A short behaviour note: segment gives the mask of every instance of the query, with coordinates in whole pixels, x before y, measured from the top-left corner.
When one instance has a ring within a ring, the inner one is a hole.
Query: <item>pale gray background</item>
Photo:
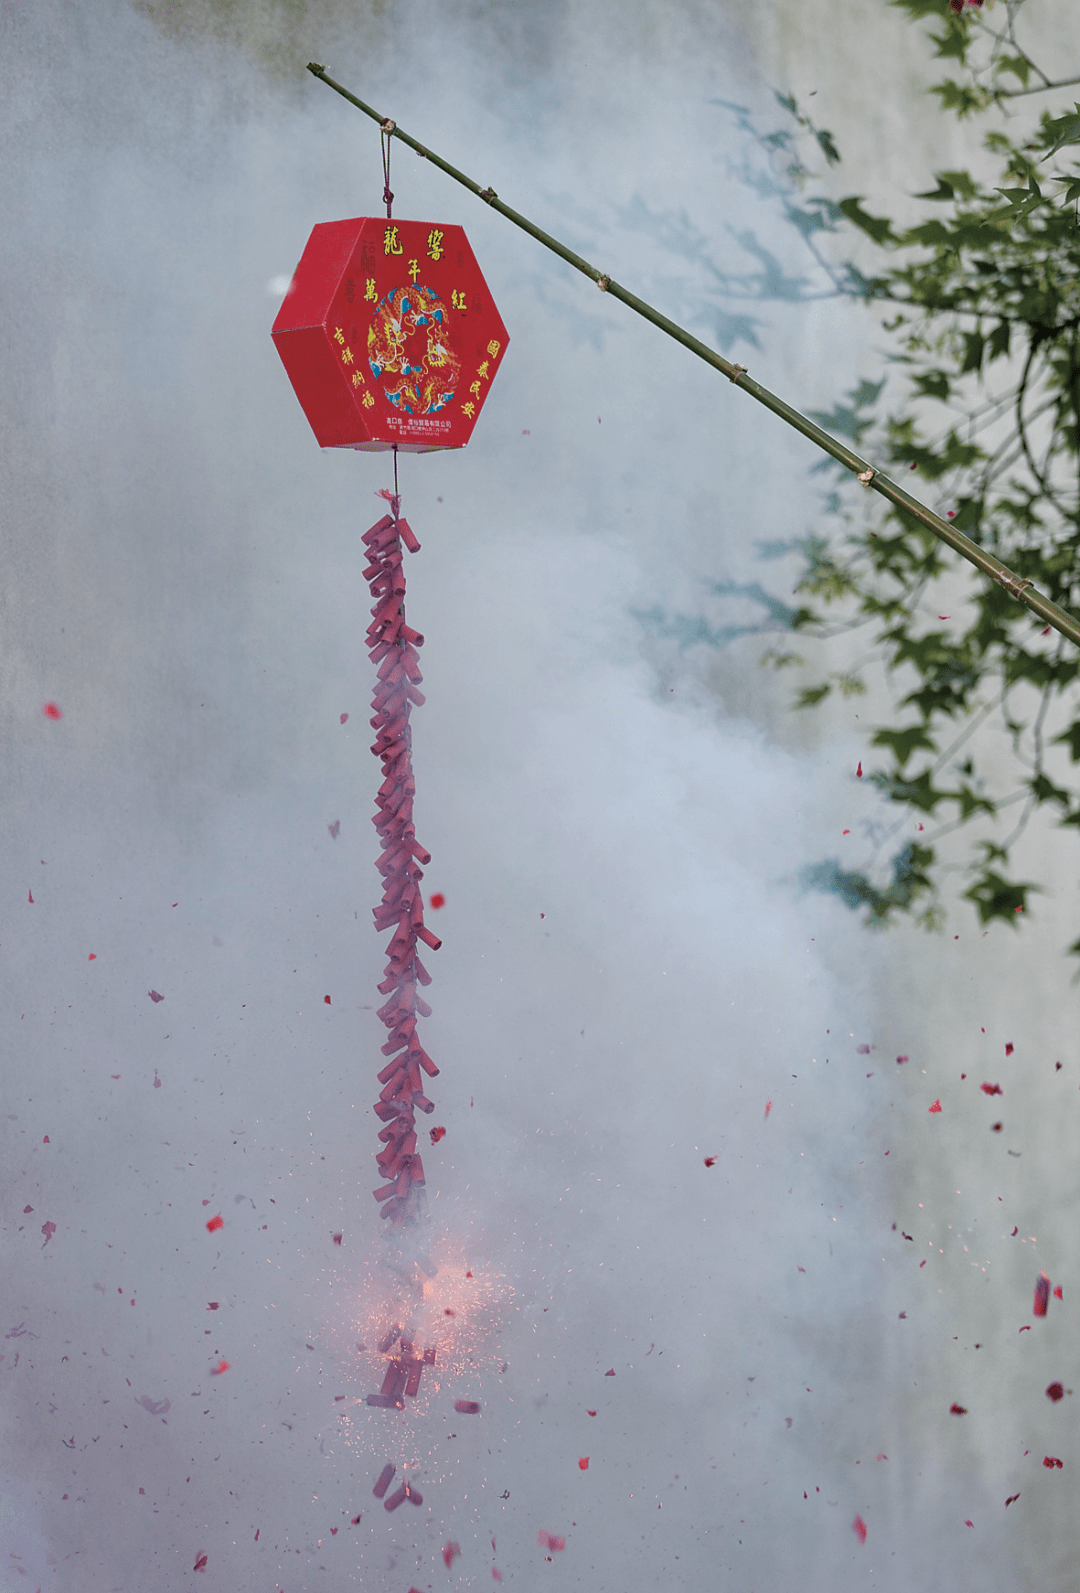
[[[424,1041],[443,1070],[432,1089],[447,1137],[425,1157],[440,1273],[430,1310],[458,1309],[443,1371],[406,1416],[366,1410],[376,1359],[355,1351],[389,1298],[372,1189],[381,946],[368,917],[376,889],[361,533],[380,513],[387,458],[318,451],[269,340],[280,292],[315,221],[379,210],[376,129],[302,69],[310,59],[803,408],[827,408],[883,365],[877,318],[843,303],[722,305],[709,269],[752,270],[738,237],[753,232],[793,276],[809,268],[798,239],[731,172],[747,151],[722,98],[777,124],[772,87],[803,95],[847,157],[831,188],[895,215],[937,167],[979,160],[974,139],[920,98],[936,73],[915,30],[878,0],[784,3],[258,4],[35,0],[0,21],[4,287],[2,680],[3,1079],[0,1558],[6,1585],[83,1593],[187,1588],[203,1552],[208,1583],[231,1591],[490,1586],[628,1589],[1071,1588],[1074,1405],[1044,1398],[1049,1380],[1075,1381],[1076,1004],[1060,948],[1075,936],[1073,840],[1035,834],[1017,869],[1056,885],[1018,939],[957,909],[942,937],[869,935],[837,900],[798,893],[799,868],[856,843],[881,816],[855,765],[872,760],[873,697],[802,718],[788,711],[794,681],[759,669],[760,637],[724,651],[648,636],[633,612],[654,607],[736,623],[749,612],[709,597],[708,579],[783,582],[795,567],[758,562],[754,542],[800,537],[817,526],[813,448],[400,146],[392,173],[398,214],[465,225],[512,337],[509,353],[468,451],[402,460],[403,503],[424,548],[409,564],[409,620],[424,632],[425,708],[414,717],[418,834],[434,855],[425,886],[446,892]],[[370,1488],[386,1458],[407,1466],[426,1501],[387,1517]],[[1022,1336],[1039,1267],[1065,1286],[1065,1303]],[[1043,0],[1030,35],[1057,69],[1064,0]],[[756,315],[758,347],[724,338],[721,311]],[[537,1530],[567,1535],[548,1564]]]

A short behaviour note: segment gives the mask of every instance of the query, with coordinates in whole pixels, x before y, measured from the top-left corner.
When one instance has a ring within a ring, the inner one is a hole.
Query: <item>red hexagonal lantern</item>
[[[464,446],[469,440],[509,338],[461,226],[363,216],[314,226],[271,333],[297,396],[320,445],[374,451],[392,448],[416,453]]]

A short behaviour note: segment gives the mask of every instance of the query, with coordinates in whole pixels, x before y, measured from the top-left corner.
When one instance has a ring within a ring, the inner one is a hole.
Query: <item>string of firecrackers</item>
[[[383,490],[391,511],[363,535],[370,559],[363,573],[375,602],[367,634],[370,656],[377,669],[371,724],[378,736],[371,750],[381,760],[385,777],[375,799],[379,812],[372,818],[381,839],[381,857],[376,866],[385,880],[381,904],[373,910],[378,932],[393,927],[384,979],[377,988],[389,998],[377,1013],[389,1033],[381,1052],[391,1059],[377,1076],[383,1087],[373,1109],[384,1125],[378,1136],[384,1147],[375,1157],[384,1183],[372,1193],[381,1206],[380,1217],[396,1224],[415,1222],[425,1209],[423,1164],[416,1148],[415,1108],[429,1114],[435,1107],[422,1091],[421,1071],[434,1078],[440,1071],[418,1042],[417,1017],[430,1017],[431,1009],[417,991],[432,982],[417,953],[418,940],[437,951],[442,942],[423,924],[422,865],[430,862],[430,855],[416,840],[413,818],[414,779],[411,760],[410,707],[424,705],[417,654],[425,638],[405,623],[404,604],[406,586],[401,545],[416,553],[420,545],[400,512],[400,497]]]

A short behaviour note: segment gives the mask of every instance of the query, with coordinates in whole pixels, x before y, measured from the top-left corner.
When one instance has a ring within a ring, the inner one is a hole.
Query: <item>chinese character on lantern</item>
[[[401,255],[403,250],[398,238],[399,229],[396,225],[386,227],[384,231],[384,255]]]

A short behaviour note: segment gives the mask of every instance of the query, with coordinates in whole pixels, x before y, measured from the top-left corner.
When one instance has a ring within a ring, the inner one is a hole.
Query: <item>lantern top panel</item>
[[[454,224],[365,217],[315,225],[271,331],[297,396],[320,445],[374,451],[396,447],[408,453],[462,447],[468,442],[508,343],[508,335],[462,228]]]

